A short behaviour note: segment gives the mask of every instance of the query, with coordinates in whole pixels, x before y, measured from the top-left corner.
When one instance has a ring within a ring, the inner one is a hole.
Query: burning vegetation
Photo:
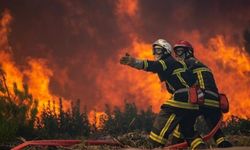
[[[214,10],[206,10],[208,5],[197,1],[185,2],[186,6],[178,7],[177,3],[173,1],[168,2],[164,5],[155,4],[155,2],[135,0],[128,1],[124,0],[103,2],[80,2],[56,1],[52,4],[49,0],[44,0],[38,9],[36,3],[26,1],[21,4],[22,8],[15,7],[14,2],[4,2],[4,5],[0,5],[0,90],[0,117],[1,121],[0,132],[1,141],[7,141],[17,136],[21,136],[32,139],[38,135],[42,138],[89,136],[95,137],[107,135],[117,136],[124,133],[138,130],[149,131],[155,114],[159,111],[161,104],[170,97],[156,76],[144,73],[121,66],[118,60],[126,51],[139,58],[152,59],[151,42],[160,37],[168,38],[173,41],[183,39],[190,41],[194,46],[195,56],[211,68],[215,76],[216,82],[220,91],[228,96],[230,103],[230,112],[225,115],[224,120],[229,125],[225,132],[232,132],[231,128],[238,128],[245,135],[249,135],[250,101],[250,45],[249,19],[243,16],[249,16],[249,2],[245,1],[240,2],[212,2],[211,6]],[[227,9],[237,10],[237,13],[227,12]],[[235,122],[242,122],[241,126],[234,126]],[[26,10],[31,11],[35,16],[25,12]],[[232,24],[230,17],[235,17]],[[152,13],[150,9],[158,9]],[[201,18],[208,18],[209,22]],[[68,126],[75,126],[72,130]],[[218,17],[213,17],[215,13]],[[224,8],[223,3],[227,4]],[[40,16],[41,20],[37,20]]]

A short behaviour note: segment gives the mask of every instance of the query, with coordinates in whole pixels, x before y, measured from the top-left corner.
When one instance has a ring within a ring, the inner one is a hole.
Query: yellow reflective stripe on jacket
[[[175,107],[179,108],[190,109],[199,109],[199,106],[196,104],[191,104],[187,102],[181,102],[174,100],[168,100],[164,102],[164,104]]]
[[[164,72],[167,68],[167,66],[163,60],[159,60],[159,61],[161,64],[163,68],[163,70]]]
[[[172,74],[172,75],[181,73],[186,71],[186,69],[184,68],[177,68],[179,69],[175,69]]]
[[[205,84],[203,79],[202,72],[197,72],[198,79],[200,87],[203,89],[205,89]]]
[[[142,69],[146,70],[148,68],[148,64],[147,60],[143,60],[144,68]]]
[[[180,73],[178,74],[176,74],[178,78],[185,87],[189,87],[185,80],[183,79]]]
[[[219,101],[209,99],[205,99],[204,104],[205,105],[213,107],[215,107],[219,108]]]
[[[154,141],[158,142],[156,143],[166,144],[167,140],[164,138],[160,136],[159,136],[151,131],[149,137],[150,138]]]
[[[200,67],[200,68],[195,69],[194,68],[193,73],[206,71],[209,72],[210,72],[212,71],[208,68],[204,67]]]
[[[172,114],[167,121],[163,129],[161,130],[160,135],[161,137],[165,137],[164,136],[166,132],[169,128],[169,127],[173,121],[175,117],[175,114]]]
[[[172,74],[172,75],[176,75],[180,81],[185,87],[189,87],[185,80],[182,78],[181,73],[186,71],[186,69],[184,68],[177,68],[179,69],[175,69]]]
[[[196,73],[198,77],[200,87],[204,89],[205,87],[204,78],[203,80],[202,72],[205,72],[203,71],[207,72],[211,72],[211,70],[210,69],[205,67],[201,67],[201,68],[194,69],[193,72],[194,73]]]
[[[187,66],[185,62],[183,61],[178,61],[183,65],[184,69],[187,69]]]

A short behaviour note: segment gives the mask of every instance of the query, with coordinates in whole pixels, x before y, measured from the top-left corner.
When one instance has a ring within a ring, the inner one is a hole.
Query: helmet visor
[[[178,47],[174,49],[174,51],[177,56],[181,56],[185,51],[186,49],[183,47]]]
[[[152,52],[153,50],[153,55],[158,55],[163,54],[163,47],[159,46],[154,46]]]

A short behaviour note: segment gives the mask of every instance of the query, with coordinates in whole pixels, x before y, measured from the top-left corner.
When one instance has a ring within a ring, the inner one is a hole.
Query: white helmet
[[[165,40],[163,39],[160,39],[156,40],[153,44],[153,49],[155,45],[156,47],[157,45],[163,47],[164,49],[164,54],[168,54],[166,53],[171,54],[172,50],[172,46]]]

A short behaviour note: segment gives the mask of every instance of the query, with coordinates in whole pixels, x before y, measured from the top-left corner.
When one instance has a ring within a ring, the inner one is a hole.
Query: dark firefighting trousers
[[[188,143],[191,148],[197,146],[203,142],[199,135],[194,131],[194,125],[196,118],[198,115],[198,111],[196,110],[191,110],[162,105],[161,110],[155,120],[153,126],[152,130],[149,137],[150,142],[153,143],[154,147],[161,147],[165,145],[169,136],[174,130],[179,123],[181,131],[183,134],[185,139]]]
[[[215,127],[219,120],[222,114],[221,110],[219,108],[215,108],[203,106],[200,106],[200,115],[203,115],[206,122],[209,128],[209,129],[213,129]],[[181,132],[180,127],[177,127],[174,131],[173,135],[172,144],[176,144],[184,141],[182,135],[181,136],[182,130]],[[221,142],[225,141],[225,137],[221,129],[218,129],[213,138],[214,138],[215,141],[218,146]]]

